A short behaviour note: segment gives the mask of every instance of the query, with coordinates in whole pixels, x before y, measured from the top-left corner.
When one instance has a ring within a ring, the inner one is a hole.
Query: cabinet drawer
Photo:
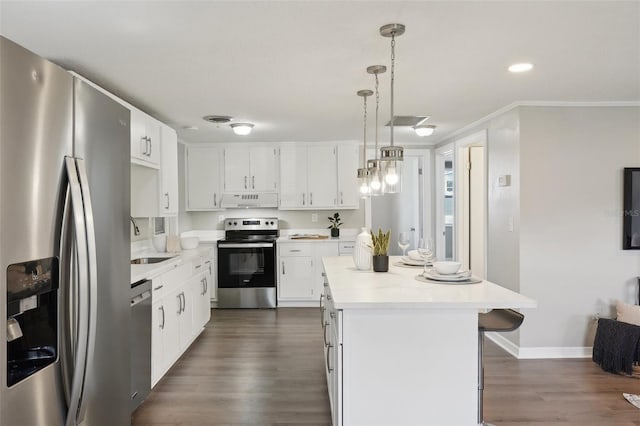
[[[353,254],[353,250],[355,245],[355,241],[342,241],[340,242],[339,243],[339,256],[348,255],[349,255]]]
[[[279,245],[279,250],[280,256],[285,256],[289,257],[296,256],[312,256],[312,243],[296,243],[290,244]]]
[[[192,268],[190,262],[185,264],[179,265],[174,269],[163,274],[162,277],[165,292],[171,291],[186,281],[191,277]]]

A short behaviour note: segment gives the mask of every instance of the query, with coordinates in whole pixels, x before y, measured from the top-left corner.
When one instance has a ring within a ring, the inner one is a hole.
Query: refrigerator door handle
[[[68,404],[70,400],[72,389],[73,359],[77,334],[77,321],[76,321],[78,310],[75,288],[77,281],[77,272],[76,251],[71,242],[70,205],[70,190],[68,182],[65,182],[65,198],[62,216],[62,224],[60,232],[60,264],[60,282],[69,284],[62,290],[61,305],[61,312],[62,320],[60,329],[62,346],[60,353],[60,360],[62,372],[62,379],[65,395],[65,400]]]
[[[76,328],[72,333],[76,336],[73,358],[74,358],[70,397],[68,403],[68,411],[66,421],[66,426],[74,426],[78,423],[78,414],[82,393],[84,386],[88,339],[89,330],[88,323],[89,311],[88,292],[81,287],[87,284],[89,279],[87,235],[81,189],[75,159],[71,157],[65,157],[65,167],[69,184],[69,190],[71,202],[71,210],[73,226],[73,234],[75,238],[75,256],[77,260],[77,277],[78,289],[76,302],[78,309],[74,319]]]
[[[86,230],[88,261],[88,297],[89,301],[88,324],[88,335],[86,351],[86,358],[83,370],[83,376],[86,378],[87,367],[88,361],[94,359],[96,338],[97,318],[97,251],[93,213],[88,178],[86,171],[85,160],[76,157],[76,161],[84,209],[84,215]],[[79,423],[83,422],[86,407],[81,397],[77,421]],[[83,385],[82,394],[86,384],[86,380],[83,380]]]

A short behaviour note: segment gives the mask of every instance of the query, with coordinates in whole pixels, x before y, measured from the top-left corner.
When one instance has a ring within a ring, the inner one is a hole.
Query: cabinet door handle
[[[166,193],[165,194],[166,200],[166,204],[165,209],[169,209],[170,205],[170,197],[168,192]]]
[[[314,194],[310,193],[309,192],[310,204],[311,205],[313,205],[313,199],[312,195]]]
[[[212,194],[214,195],[214,207],[218,206],[217,205],[217,195],[216,193]]]
[[[285,275],[285,264],[283,260],[282,263],[282,274]]]
[[[200,282],[201,282],[202,289],[200,295],[201,293],[201,296],[205,294],[206,293],[205,288],[205,280],[203,277]]]
[[[159,290],[163,288],[163,285],[161,285],[156,287],[155,286],[154,291]]]
[[[244,189],[247,189],[247,176],[244,176]]]
[[[160,325],[160,329],[164,329],[165,325],[165,315],[164,306],[160,306],[158,309],[162,312],[162,323]]]
[[[342,205],[344,204],[343,193],[344,192],[340,191],[340,204]]]
[[[204,294],[203,295],[207,293],[208,289],[208,280],[205,276],[204,280],[205,286]]]
[[[323,331],[323,339],[325,346],[327,346],[329,342],[328,343],[327,336],[327,330],[329,327],[330,323],[327,321],[324,322]]]
[[[326,361],[327,371],[330,373],[335,369],[331,368],[329,361],[329,353],[330,349],[334,347],[334,346],[330,344],[327,346],[326,355]]]
[[[147,137],[145,137],[146,143],[146,150],[145,154],[149,157],[151,156],[151,139]]]
[[[324,309],[323,302],[324,294],[321,294],[319,302],[319,304],[321,312],[321,324],[323,327],[324,329]]]
[[[186,310],[186,300],[184,292],[182,294],[181,292],[182,302],[183,300],[183,305],[182,312],[185,312]]]
[[[301,250],[299,249],[292,249],[288,251],[291,253],[296,252],[301,252]]]
[[[147,147],[146,136],[145,138],[144,136],[140,138],[141,152],[142,155],[146,155],[147,153]],[[144,143],[144,148],[142,148],[142,146]]]
[[[150,157],[152,154],[152,139],[150,138],[148,138],[149,146],[149,151],[148,156]]]
[[[252,189],[255,189],[255,176],[252,176]]]
[[[302,204],[304,207],[305,203],[305,198],[306,194],[304,192],[302,195]]]
[[[181,294],[179,294],[176,296],[179,304],[177,312],[176,312],[178,315],[181,314],[182,310],[182,301]]]

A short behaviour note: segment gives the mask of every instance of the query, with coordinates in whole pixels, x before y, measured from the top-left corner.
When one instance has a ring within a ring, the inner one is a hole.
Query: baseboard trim
[[[583,358],[592,358],[592,347],[520,347],[509,340],[500,333],[489,332],[485,335],[493,342],[513,356],[518,359],[560,359]]]

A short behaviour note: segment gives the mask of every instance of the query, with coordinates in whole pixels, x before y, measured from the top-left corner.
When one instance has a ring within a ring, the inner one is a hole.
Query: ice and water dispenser
[[[57,334],[58,314],[58,260],[54,258],[47,258],[10,265],[7,269],[7,384],[9,388],[56,361],[58,352],[58,338]]]

